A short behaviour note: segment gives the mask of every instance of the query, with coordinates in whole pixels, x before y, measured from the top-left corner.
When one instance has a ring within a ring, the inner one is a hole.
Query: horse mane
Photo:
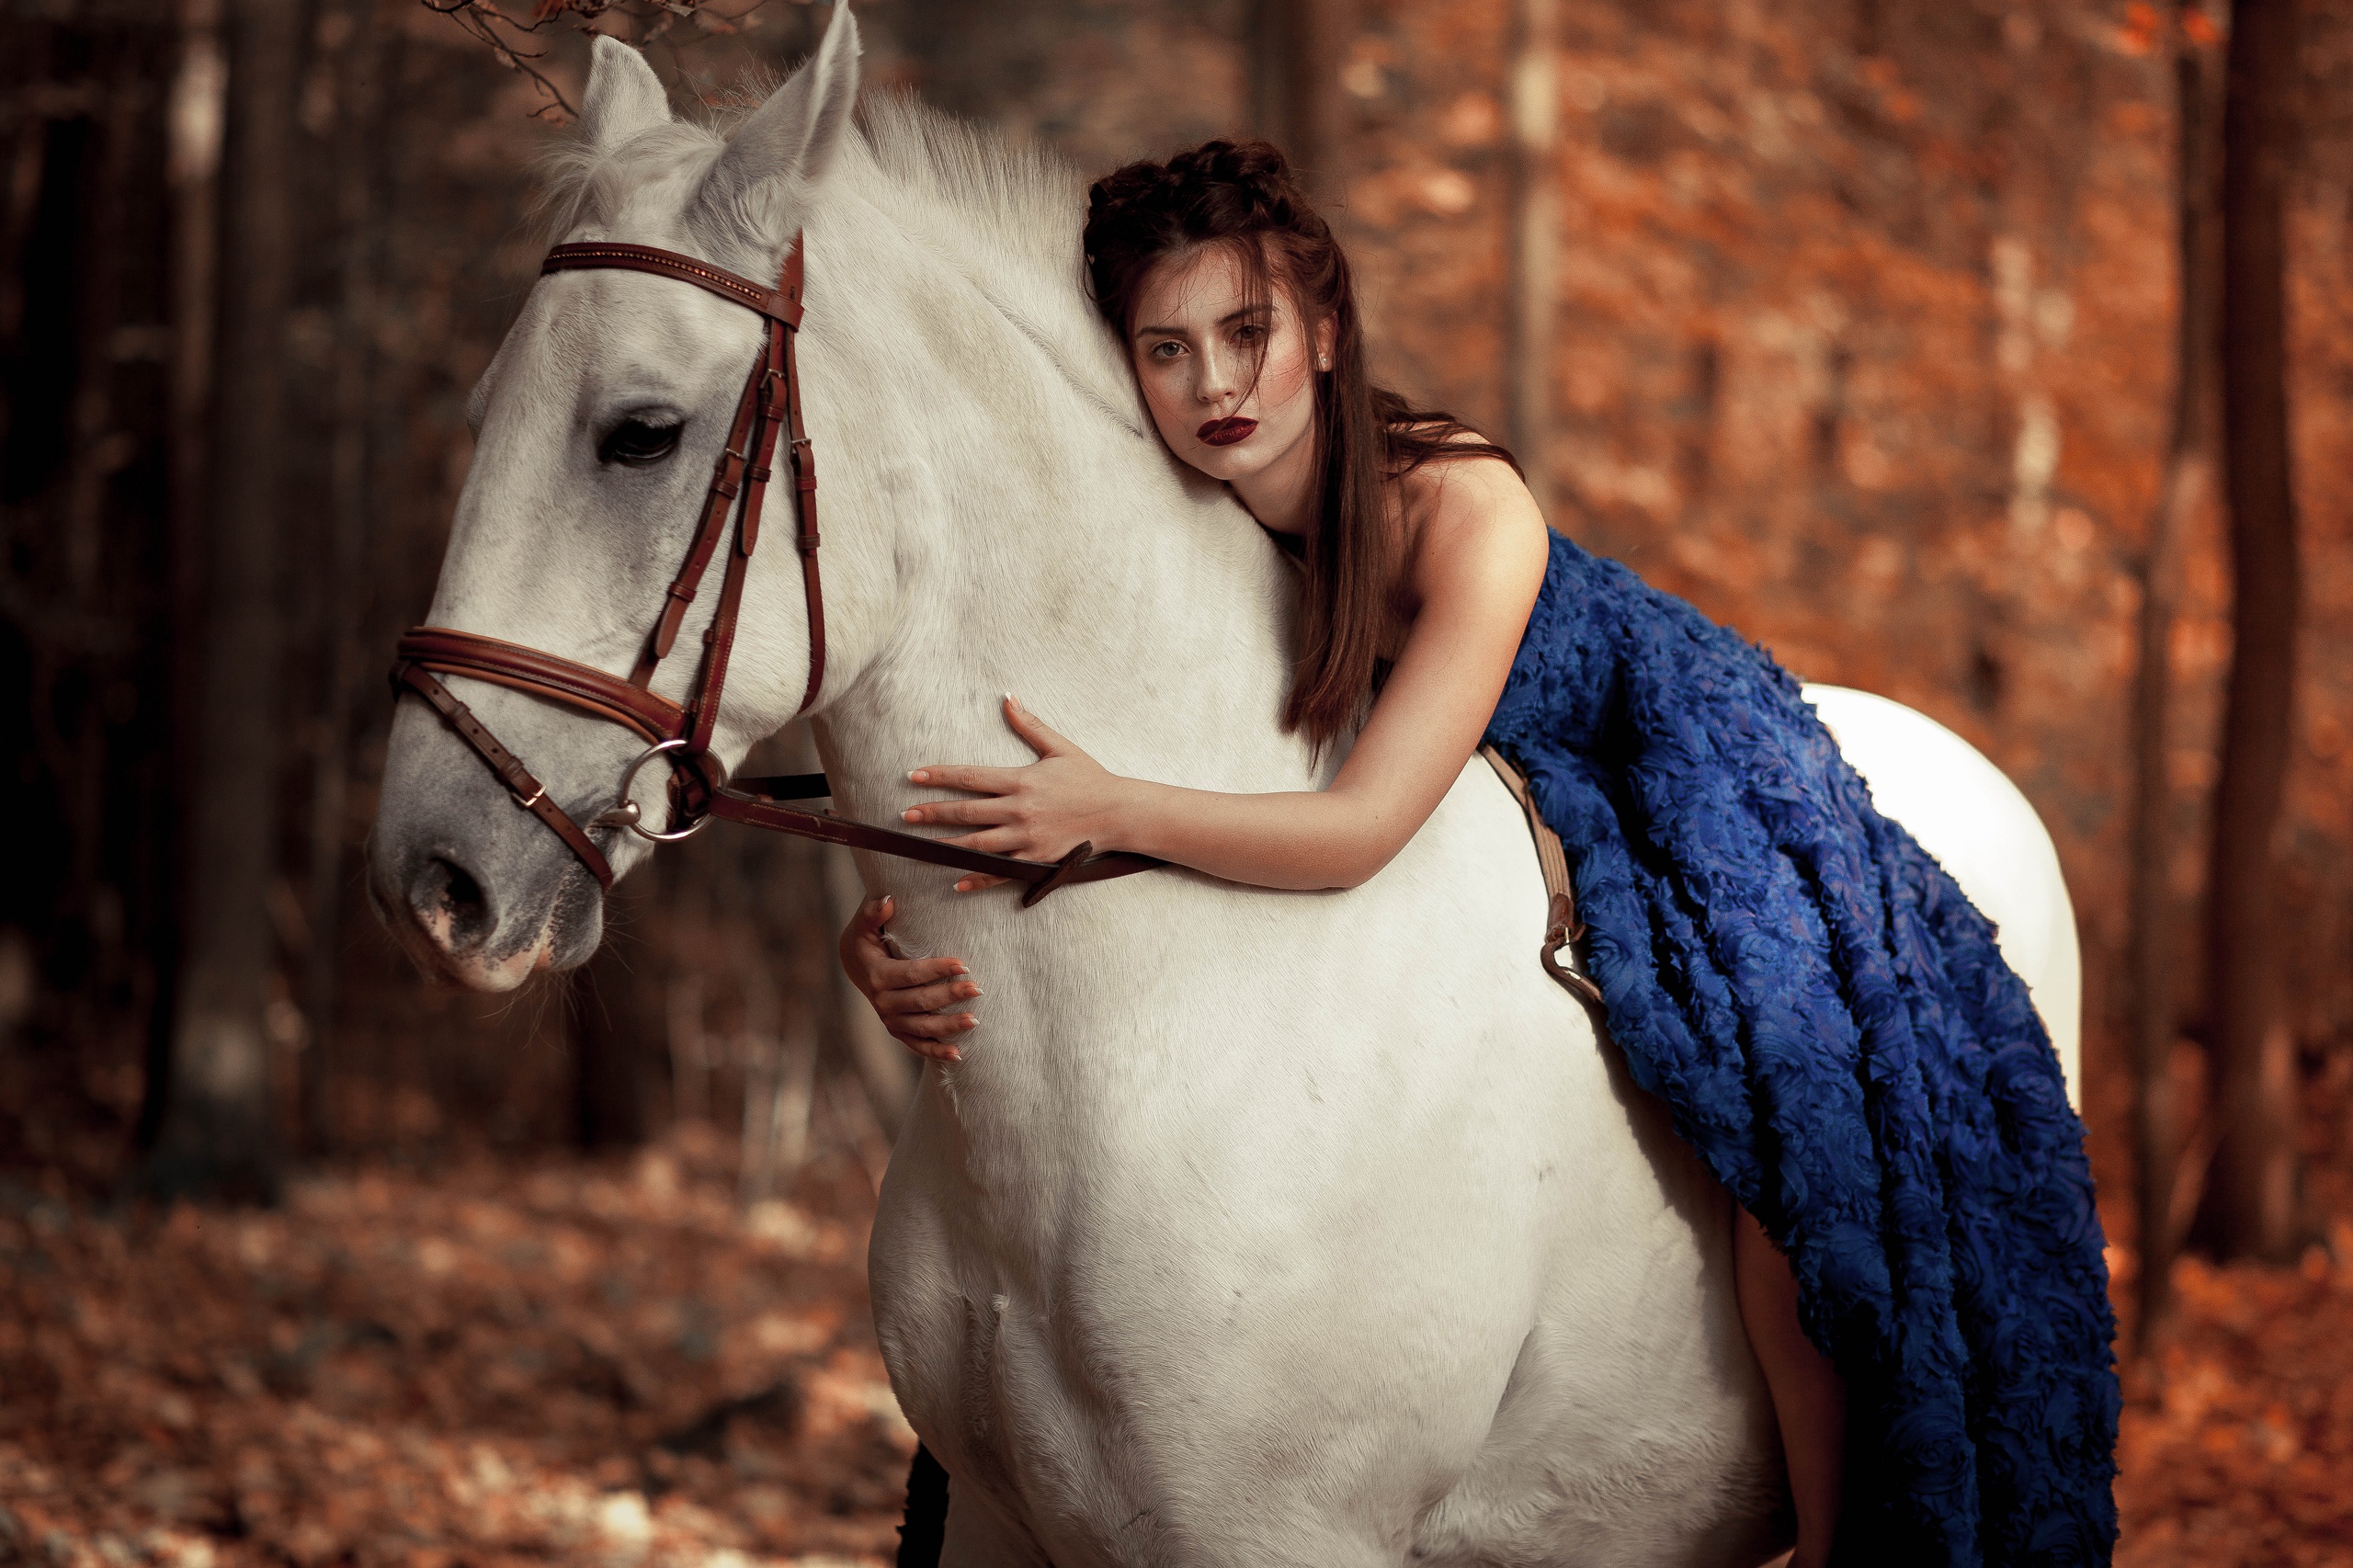
[[[951,243],[959,256],[1015,285],[1044,285],[1061,296],[1077,283],[1084,300],[1079,222],[1086,210],[1085,183],[1072,165],[1051,151],[1016,142],[926,105],[906,90],[870,90],[860,96],[859,126],[873,168],[892,189],[892,215],[915,231]]]
[[[1050,358],[1064,379],[1126,429],[1142,434],[1135,391],[1125,364],[1088,298],[1080,245],[1086,184],[1075,167],[1051,151],[1017,142],[927,106],[904,90],[869,90],[859,96],[858,130],[841,147],[826,183],[857,186],[874,208],[960,275]],[[616,222],[631,192],[660,182],[689,189],[722,150],[734,128],[766,98],[774,83],[749,79],[699,120],[676,119],[608,148],[574,137],[541,154],[537,210],[551,242],[586,224]]]
[[[1064,380],[1130,433],[1145,436],[1137,391],[1124,358],[1090,300],[1080,245],[1086,185],[1077,169],[1058,154],[938,110],[904,90],[869,91],[860,96],[861,150],[888,197],[882,204],[892,220],[925,242],[1050,359]]]

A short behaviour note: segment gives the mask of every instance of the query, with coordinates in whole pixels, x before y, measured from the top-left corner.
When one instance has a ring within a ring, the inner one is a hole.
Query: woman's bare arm
[[[1484,459],[1430,467],[1409,584],[1418,606],[1400,656],[1334,784],[1324,790],[1241,794],[1190,790],[1114,776],[1007,699],[1007,721],[1040,755],[1040,762],[1018,769],[928,766],[911,776],[916,783],[975,791],[983,799],[926,803],[905,812],[908,822],[978,827],[952,842],[1033,859],[1057,859],[1080,842],[1152,855],[1233,881],[1279,889],[1321,889],[1357,886],[1384,866],[1421,825],[1460,774],[1491,716],[1541,583],[1549,551],[1545,526],[1525,487],[1505,464]],[[995,881],[973,876],[957,884],[967,889]]]

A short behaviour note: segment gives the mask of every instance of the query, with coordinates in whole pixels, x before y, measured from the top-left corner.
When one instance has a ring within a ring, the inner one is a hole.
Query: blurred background
[[[913,1074],[837,977],[831,951],[856,876],[816,846],[724,828],[666,852],[613,895],[607,948],[585,971],[496,999],[433,989],[379,931],[358,874],[392,707],[381,676],[395,635],[423,614],[469,457],[463,404],[537,269],[530,167],[577,104],[591,29],[642,44],[684,113],[741,98],[813,45],[828,6],[774,0],[0,0],[0,811],[13,829],[0,891],[0,1551],[68,1562],[867,1559],[884,1551],[906,1447],[863,1320],[862,1227]],[[2003,765],[2050,825],[2074,891],[2086,960],[2086,1098],[2128,1362],[2124,1562],[2340,1562],[2353,1545],[2353,16],[2337,0],[868,0],[866,77],[1059,150],[1089,172],[1227,133],[1269,135],[1302,165],[1359,269],[1381,374],[1515,446],[1557,527],[1762,642],[1803,678],[1869,687],[1933,714]]]

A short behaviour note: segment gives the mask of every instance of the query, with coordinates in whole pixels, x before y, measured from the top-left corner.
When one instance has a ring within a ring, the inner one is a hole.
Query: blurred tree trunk
[[[264,993],[275,953],[266,901],[276,841],[280,714],[278,574],[285,331],[292,244],[293,117],[302,10],[297,0],[233,0],[228,8],[228,80],[222,183],[222,280],[210,522],[195,707],[196,734],[182,898],[183,937],[164,1116],[148,1177],[164,1190],[199,1189],[257,1197],[274,1191],[278,1151]]]
[[[1305,182],[1312,199],[1328,209],[1344,194],[1345,172],[1338,164],[1345,138],[1339,97],[1339,75],[1352,27],[1350,0],[1262,0],[1251,9],[1250,35],[1245,43],[1250,72],[1253,113],[1259,134],[1281,147]]]
[[[369,524],[368,445],[374,314],[375,193],[380,153],[377,74],[381,29],[372,24],[368,0],[346,0],[338,13],[339,57],[334,62],[339,307],[333,391],[333,434],[329,462],[327,577],[321,622],[324,682],[313,746],[306,910],[309,938],[303,1005],[310,1033],[301,1078],[305,1146],[318,1153],[333,1144],[330,1088],[335,1063],[336,979],[341,961],[340,920],[345,884],[352,705],[364,658],[361,567],[366,558]]]
[[[2231,526],[2234,642],[2214,816],[2210,880],[2211,1017],[2219,1136],[2201,1216],[2200,1238],[2222,1255],[2285,1258],[2295,1247],[2298,1110],[2291,1036],[2281,996],[2279,869],[2275,846],[2291,733],[2299,588],[2285,381],[2284,197],[2291,159],[2298,68],[2297,0],[2241,0],[2234,6],[2222,128],[2222,218],[2223,454]]]
[[[2179,1024],[2171,975],[2179,957],[2180,929],[2170,891],[2173,800],[2170,783],[2172,677],[2170,653],[2180,586],[2184,535],[2207,501],[2213,483],[2216,379],[2219,355],[2220,263],[2215,185],[2220,63],[2211,49],[2192,40],[2178,21],[2195,7],[2179,6],[2175,29],[2177,263],[2176,378],[2167,465],[2144,556],[2132,720],[2135,778],[2130,870],[2130,979],[2138,1099],[2140,1278],[2137,1335],[2143,1346],[2161,1332],[2170,1311],[2170,1270],[2178,1238],[2180,1197],[2203,1172],[2185,1172],[2172,1070]]]
[[[580,1147],[592,1150],[635,1146],[645,1142],[654,1128],[649,1104],[655,1066],[649,1047],[663,1037],[648,980],[617,945],[613,933],[640,927],[661,895],[650,869],[606,892],[607,939],[571,981],[574,1134]]]
[[[838,968],[824,871],[827,848],[809,841],[777,836],[735,861],[741,913],[731,928],[742,940],[736,961],[745,1001],[743,1056],[746,1070],[738,1199],[746,1207],[786,1192],[811,1152],[824,1020]],[[779,767],[799,772],[819,766],[809,726],[795,722],[772,739],[769,755]]]
[[[217,0],[179,0],[179,58],[166,108],[171,349],[166,419],[169,524],[168,607],[172,647],[198,648],[203,634],[202,557],[211,504],[208,451],[215,346],[219,230],[218,188],[227,74]],[[145,1080],[138,1142],[152,1149],[159,1138],[166,1108],[177,1006],[185,900],[167,896],[154,936],[153,958],[160,978],[149,1023]],[[168,777],[177,780],[197,756],[196,676],[187,660],[173,660],[164,705],[170,722]],[[187,865],[188,812],[173,812],[164,830],[165,876],[176,882]]]
[[[589,1151],[636,1146],[645,1142],[650,1131],[648,1071],[642,1044],[648,1038],[639,986],[608,946],[592,958],[573,983],[574,1127],[577,1145]]]
[[[805,948],[795,942],[779,947],[774,931],[738,926],[733,933],[745,997],[745,1024],[741,1054],[746,1064],[737,1199],[745,1210],[788,1188],[808,1154],[818,1051],[813,1000],[822,992],[805,983],[814,967]],[[791,844],[780,859],[814,862],[808,845]],[[784,967],[787,985],[779,985],[775,969]],[[786,933],[805,941],[809,934],[805,928]]]
[[[1539,506],[1549,510],[1551,487],[1546,456],[1552,422],[1551,380],[1553,369],[1554,308],[1563,215],[1558,174],[1558,0],[1514,0],[1510,88],[1511,156],[1509,318],[1506,331],[1507,435]]]

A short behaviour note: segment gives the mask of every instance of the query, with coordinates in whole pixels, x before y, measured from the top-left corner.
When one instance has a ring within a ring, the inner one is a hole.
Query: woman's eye
[[[597,450],[600,461],[636,467],[649,466],[667,459],[676,448],[682,425],[656,425],[631,418],[622,422],[606,436]]]
[[[1152,358],[1165,360],[1176,358],[1182,351],[1181,346],[1173,341],[1165,341],[1153,345],[1148,353]]]
[[[1237,328],[1234,335],[1236,341],[1247,344],[1260,342],[1267,335],[1267,328],[1260,324],[1252,324],[1243,325]]]

